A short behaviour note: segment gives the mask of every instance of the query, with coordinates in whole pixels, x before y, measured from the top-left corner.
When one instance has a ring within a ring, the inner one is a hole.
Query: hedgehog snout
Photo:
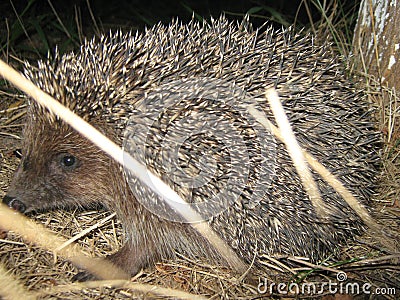
[[[21,201],[15,197],[13,197],[8,195],[4,196],[4,197],[2,202],[9,207],[21,213],[24,213],[26,210],[26,205]]]

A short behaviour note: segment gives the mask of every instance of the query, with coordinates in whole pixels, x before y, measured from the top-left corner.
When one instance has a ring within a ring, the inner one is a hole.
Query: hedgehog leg
[[[153,251],[149,247],[145,249],[145,247],[135,247],[128,242],[126,242],[124,246],[117,252],[107,257],[107,260],[111,261],[114,265],[121,269],[125,271],[132,276],[137,274],[141,269],[147,267],[150,261],[153,261],[154,257]]]
[[[107,257],[106,259],[113,263],[116,267],[124,271],[128,274],[133,276],[138,273],[141,269],[146,267],[149,265],[149,261],[153,258],[149,249],[136,249],[127,242],[119,251]],[[76,281],[81,282],[99,279],[99,278],[87,271],[82,271],[73,276],[72,281]],[[117,275],[110,273],[107,279],[129,279],[123,276],[120,271],[119,275]]]

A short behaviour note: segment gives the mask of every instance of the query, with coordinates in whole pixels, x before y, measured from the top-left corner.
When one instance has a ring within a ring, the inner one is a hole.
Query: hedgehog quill
[[[366,205],[373,193],[379,160],[377,153],[380,139],[373,126],[361,91],[357,90],[346,77],[342,62],[329,49],[327,45],[317,46],[311,36],[302,36],[290,30],[274,30],[271,26],[255,31],[246,19],[239,25],[222,18],[206,23],[192,21],[185,26],[175,20],[168,26],[159,24],[140,34],[123,34],[119,32],[85,42],[79,52],[56,56],[53,60],[39,62],[37,67],[26,64],[24,75],[41,88],[82,117],[124,148],[173,189],[194,208],[220,237],[247,263],[254,261],[254,268],[263,268],[263,256],[293,255],[306,257],[315,262],[337,252],[340,245],[362,233],[364,225],[356,214],[333,189],[314,174],[329,216],[323,219],[315,212],[284,146],[267,133],[245,110],[248,105],[255,105],[270,118],[271,112],[263,96],[267,87],[274,87],[279,94],[299,143],[317,158],[333,173]],[[124,225],[126,244],[108,260],[132,275],[144,268],[164,259],[173,259],[178,252],[193,258],[207,258],[211,263],[220,264],[225,262],[208,241],[171,209],[151,190],[57,117],[30,100],[23,135],[22,160],[3,202],[22,213],[102,203],[117,214]],[[91,277],[89,273],[76,278],[82,281]]]

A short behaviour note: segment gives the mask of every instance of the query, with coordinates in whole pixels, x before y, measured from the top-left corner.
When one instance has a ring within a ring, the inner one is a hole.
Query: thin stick
[[[383,227],[374,221],[372,217],[369,214],[367,210],[337,178],[315,158],[309,153],[303,149],[302,150],[305,158],[314,171],[316,171],[335,191],[339,193],[346,202],[357,214],[365,223],[370,228],[377,234],[376,237],[379,242],[392,252],[397,252],[397,246],[382,235]],[[268,120],[264,113],[258,110],[252,106],[248,106],[249,113],[261,124],[283,143],[284,141],[281,131]],[[395,233],[388,233],[391,235],[395,236]]]
[[[143,165],[133,158],[130,154],[125,152],[116,144],[88,123],[50,96],[37,87],[0,59],[0,75],[12,83],[18,88],[34,99],[40,104],[59,117],[105,152],[120,164],[129,169],[141,182],[147,186],[162,198],[169,205],[183,216],[188,222],[199,222],[191,224],[197,231],[209,241],[227,262],[234,269],[241,273],[246,272],[246,266],[233,250],[216,234],[206,222],[202,221],[204,219],[188,205],[181,204],[187,204],[176,192],[150,171]]]
[[[274,89],[268,89],[265,94],[275,118],[282,136],[283,142],[284,142],[298,174],[305,190],[309,196],[311,201],[319,216],[324,217],[327,215],[326,209],[319,190],[306,161],[301,148],[297,141],[288,119],[285,113],[277,93]]]
[[[58,247],[56,249],[57,252],[63,248],[73,243],[77,240],[84,236],[91,231],[100,227],[107,222],[116,216],[116,213],[112,213],[112,214],[108,216],[86,229],[81,231],[80,233],[67,240],[67,241]]]
[[[80,291],[84,289],[90,289],[106,287],[111,287],[124,289],[128,289],[146,294],[160,295],[164,297],[172,298],[177,299],[186,299],[203,300],[208,298],[201,295],[196,295],[185,292],[184,291],[147,284],[134,283],[121,280],[108,280],[104,281],[90,281],[86,282],[78,283],[62,286],[57,286],[53,287],[49,290],[43,290],[41,293],[44,295],[53,295],[58,292],[63,292]]]
[[[22,236],[24,240],[34,243],[44,249],[54,252],[58,251],[63,256],[79,267],[86,269],[93,274],[100,278],[114,278],[112,279],[130,278],[128,274],[113,265],[113,264],[106,260],[97,258],[95,259],[85,256],[77,245],[67,245],[61,248],[60,246],[66,243],[66,239],[56,235],[42,225],[37,223],[21,214],[17,213],[0,202],[0,227],[6,230],[11,230]]]
[[[0,299],[25,299],[30,300],[37,299],[37,293],[27,291],[23,285],[9,274],[1,264],[0,267]]]

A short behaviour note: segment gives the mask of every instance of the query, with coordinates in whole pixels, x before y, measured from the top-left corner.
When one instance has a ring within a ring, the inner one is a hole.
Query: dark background
[[[204,1],[186,0],[175,1],[137,0],[133,1],[123,0],[116,1],[110,0],[75,0],[71,1],[41,0],[22,1],[18,0],[0,2],[0,10],[2,17],[2,23],[0,27],[1,56],[6,56],[10,53],[28,58],[32,54],[36,56],[43,56],[57,45],[62,52],[78,47],[84,37],[89,37],[106,31],[120,29],[124,31],[142,29],[146,26],[150,26],[158,22],[168,23],[172,18],[179,17],[183,22],[187,22],[193,16],[198,19],[216,17],[223,13],[230,19],[242,19],[247,12],[251,15],[251,22],[257,27],[268,20],[276,26],[288,26],[295,23],[298,28],[309,28],[324,19],[322,11],[328,15],[334,15],[336,20],[345,20],[347,29],[351,31],[354,26],[360,0],[281,0],[277,1],[267,0],[230,0]]]
[[[267,18],[275,20],[279,23],[281,18],[289,22],[294,20],[297,13],[298,15],[297,21],[304,25],[310,22],[306,7],[308,7],[314,21],[318,21],[321,17],[318,7],[323,6],[323,2],[327,3],[325,7],[328,8],[335,5],[337,10],[342,10],[345,14],[359,5],[359,0],[277,0],[279,1],[267,0],[254,1],[248,0],[219,0],[213,1],[177,0],[162,1],[158,0],[133,0],[135,1],[121,0],[117,1],[111,0],[96,0],[88,1],[82,0],[62,1],[52,0],[51,2],[58,13],[62,16],[73,16],[76,7],[80,10],[84,24],[85,26],[87,22],[92,23],[87,5],[89,4],[95,17],[101,20],[108,25],[127,26],[148,24],[146,25],[152,25],[159,21],[167,22],[172,18],[178,16],[184,20],[190,19],[193,12],[203,17],[217,16],[223,12],[227,15],[233,17],[241,17],[247,12],[253,12],[260,17],[254,19],[260,19]],[[13,13],[12,5],[20,15],[29,5],[33,11],[36,11],[37,16],[52,12],[48,1],[44,0],[33,0],[27,1],[15,0],[13,1],[5,1],[1,6],[5,17],[10,17]]]

